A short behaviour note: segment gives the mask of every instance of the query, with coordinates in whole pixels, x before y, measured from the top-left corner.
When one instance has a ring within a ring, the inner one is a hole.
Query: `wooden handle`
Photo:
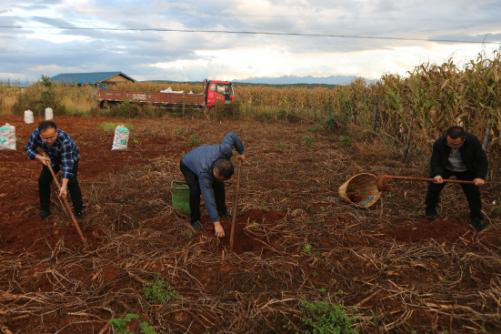
[[[82,242],[85,246],[87,245],[86,240],[72,211],[70,207],[66,197],[63,197],[62,200],[63,207],[68,215],[69,215],[73,224],[77,231]],[[49,163],[47,166],[52,175],[57,187],[58,187],[60,190],[61,186],[53,169],[52,168],[50,160],[49,159]],[[61,202],[61,197],[58,196],[58,197]],[[46,156],[45,154],[44,152],[44,156]]]
[[[429,178],[412,176],[400,176],[384,175],[381,177],[389,179],[409,180],[420,181],[433,182],[434,180],[433,178]],[[474,182],[472,181],[463,180],[451,179],[443,179],[444,182],[448,183],[469,184],[474,184]]]
[[[237,167],[237,180],[233,204],[232,219],[230,237],[230,250],[233,250],[234,242],[235,227],[236,223],[237,211],[237,207],[238,197],[240,185],[240,176],[242,161],[240,160]]]

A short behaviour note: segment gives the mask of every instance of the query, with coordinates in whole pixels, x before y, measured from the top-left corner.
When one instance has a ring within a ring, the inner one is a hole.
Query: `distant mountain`
[[[280,77],[257,77],[240,80],[234,80],[234,82],[241,83],[261,84],[280,85],[310,84],[331,85],[343,85],[348,84],[360,77],[352,76],[329,76],[325,77],[303,76],[305,77],[297,76],[282,76]]]
[[[282,76],[280,77],[253,77],[253,78],[230,80],[234,83],[240,84],[263,85],[333,85],[331,86],[348,84],[357,79],[362,79],[369,83],[375,81],[355,76],[329,76],[325,77],[303,76],[305,77],[297,76]],[[141,82],[160,83],[198,83],[202,83],[199,81],[188,81],[184,82],[182,81],[160,80],[146,80]],[[216,77],[211,79],[217,79]]]

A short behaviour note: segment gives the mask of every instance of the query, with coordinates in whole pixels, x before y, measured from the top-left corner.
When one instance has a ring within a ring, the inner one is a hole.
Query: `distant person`
[[[78,147],[70,136],[62,130],[57,128],[57,125],[52,121],[42,121],[37,128],[33,132],[25,148],[26,153],[31,160],[36,159],[40,161],[43,166],[40,174],[39,181],[40,215],[41,219],[49,217],[51,213],[50,206],[51,185],[53,177],[48,167],[50,162],[55,173],[62,169],[63,177],[61,187],[59,190],[59,196],[67,196],[69,190],[73,204],[74,215],[78,218],[82,218],[83,201],[77,177],[78,165],[80,158],[80,152]],[[39,148],[48,155],[48,157],[37,153]]]
[[[478,231],[482,230],[485,226],[482,222],[481,201],[479,186],[484,185],[488,167],[487,157],[477,137],[467,132],[460,126],[453,126],[448,129],[445,135],[434,142],[430,165],[431,177],[435,179],[429,186],[425,202],[426,206],[426,218],[431,221],[437,217],[436,207],[439,200],[440,192],[445,185],[444,180],[454,176],[460,180],[469,180],[474,182],[474,184],[461,184],[463,190],[469,203],[470,215],[470,224]]]
[[[220,217],[229,217],[225,201],[225,188],[224,181],[230,179],[234,172],[234,168],[231,159],[233,148],[240,154],[238,158],[243,161],[245,160],[244,147],[239,137],[233,132],[226,134],[222,143],[214,145],[202,145],[192,150],[182,157],[180,164],[180,168],[190,189],[190,196],[191,224],[194,229],[199,230],[203,228],[200,222],[200,195],[203,195],[206,207],[211,221],[214,225],[214,229],[216,237],[225,237],[225,232],[220,221]]]

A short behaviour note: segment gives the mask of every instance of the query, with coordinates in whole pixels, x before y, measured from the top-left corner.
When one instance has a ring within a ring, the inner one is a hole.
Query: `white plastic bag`
[[[168,88],[160,91],[162,93],[170,93],[181,94],[185,92],[181,90],[182,91],[176,91],[171,89],[173,88],[169,87]]]
[[[32,111],[30,110],[25,110],[24,113],[24,121],[26,124],[30,124],[34,123],[34,116]]]
[[[46,108],[45,109],[45,120],[52,120],[53,118],[53,109],[49,107],[48,107]]]
[[[118,125],[115,129],[114,138],[112,148],[112,150],[126,150],[127,148],[129,136],[129,129],[127,128],[123,125]]]
[[[15,127],[7,123],[6,124],[0,127],[0,150],[16,150],[16,142]]]

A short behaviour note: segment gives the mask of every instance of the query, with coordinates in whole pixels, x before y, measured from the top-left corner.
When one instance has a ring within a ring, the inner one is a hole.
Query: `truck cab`
[[[232,83],[228,81],[214,80],[204,80],[204,94],[206,98],[206,104],[207,108],[211,108],[218,104],[231,104],[234,100],[234,92],[233,88]]]

